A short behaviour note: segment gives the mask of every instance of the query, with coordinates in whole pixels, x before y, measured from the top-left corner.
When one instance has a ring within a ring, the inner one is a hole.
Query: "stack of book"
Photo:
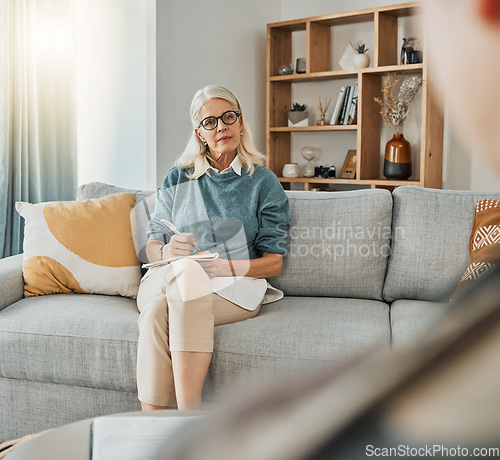
[[[347,86],[343,86],[340,91],[337,100],[332,116],[330,124],[333,125],[351,125],[357,123],[357,109],[358,87],[357,81],[355,85]]]

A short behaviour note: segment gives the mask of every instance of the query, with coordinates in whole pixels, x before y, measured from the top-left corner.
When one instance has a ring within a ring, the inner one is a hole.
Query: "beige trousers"
[[[214,325],[228,324],[254,317],[258,314],[259,308],[253,311],[248,311],[213,293],[211,281],[201,266],[193,260],[184,259],[163,266],[150,269],[141,281],[137,299],[138,308],[140,312],[137,366],[137,380],[139,401],[158,406],[176,406],[174,383],[171,360],[171,351],[213,352]]]

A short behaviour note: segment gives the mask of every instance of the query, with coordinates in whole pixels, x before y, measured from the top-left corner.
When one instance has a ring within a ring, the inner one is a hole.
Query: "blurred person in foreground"
[[[244,459],[274,460],[313,459],[358,459],[372,457],[448,458],[461,456],[500,457],[500,270],[498,266],[462,293],[443,320],[419,343],[412,347],[387,353],[377,353],[341,369],[293,383],[284,383],[223,413],[187,430],[165,449],[162,459]],[[427,52],[456,127],[468,144],[500,175],[500,44],[500,0],[426,0],[424,4],[424,15],[429,39]],[[451,39],[454,46],[446,45]]]

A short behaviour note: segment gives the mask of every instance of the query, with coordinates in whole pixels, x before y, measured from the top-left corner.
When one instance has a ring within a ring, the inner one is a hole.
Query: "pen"
[[[177,235],[181,235],[181,232],[177,229],[173,223],[164,219],[160,219],[163,224],[174,233]],[[200,247],[199,249],[198,245],[195,245],[194,248],[196,251],[201,252]]]

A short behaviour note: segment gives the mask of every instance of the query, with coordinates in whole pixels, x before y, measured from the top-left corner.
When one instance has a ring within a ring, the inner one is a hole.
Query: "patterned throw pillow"
[[[459,291],[481,276],[495,266],[496,263],[500,262],[500,200],[485,199],[478,202],[476,206],[472,230],[469,242],[469,247],[470,263],[460,281],[451,299],[454,300]]]
[[[134,245],[131,220],[134,215],[135,193],[123,193],[80,202],[75,201],[32,204],[24,202],[16,202],[16,209],[25,220],[23,275],[25,284],[25,297],[59,293],[83,293],[117,295],[136,298],[141,276],[141,272]]]

